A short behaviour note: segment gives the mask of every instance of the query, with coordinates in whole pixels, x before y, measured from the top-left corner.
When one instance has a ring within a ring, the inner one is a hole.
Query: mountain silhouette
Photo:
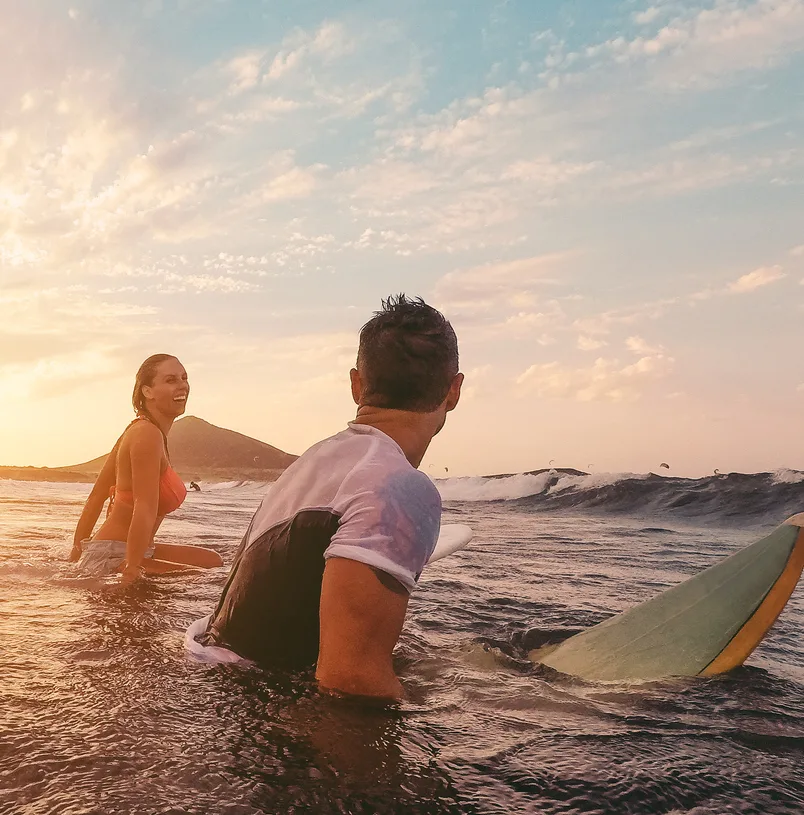
[[[169,449],[172,466],[184,480],[244,480],[273,481],[298,457],[261,441],[225,428],[221,428],[194,416],[187,416],[175,422],[169,436]],[[83,463],[56,468],[17,467],[13,468],[0,467],[0,477],[28,480],[59,481],[93,481],[108,456],[104,455]]]

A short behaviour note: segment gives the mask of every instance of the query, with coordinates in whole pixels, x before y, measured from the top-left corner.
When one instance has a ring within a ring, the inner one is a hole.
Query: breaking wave
[[[786,469],[754,474],[725,473],[697,479],[663,476],[652,473],[587,473],[572,469],[546,469],[511,475],[433,479],[444,502],[513,502],[534,511],[578,509],[615,513],[672,515],[682,518],[713,517],[725,522],[748,519],[760,522],[765,519],[773,521],[804,511],[804,471]],[[261,497],[271,488],[271,482],[241,480],[202,485],[204,491],[220,494],[233,493]]]
[[[575,470],[551,469],[507,476],[442,479],[435,482],[444,502],[511,501],[534,510],[580,509],[635,514],[669,514],[688,518],[715,517],[723,521],[747,519],[778,519],[804,511],[804,472],[784,468],[771,473],[744,474],[740,473],[720,474],[697,479],[675,478],[653,474],[615,473],[585,473]]]

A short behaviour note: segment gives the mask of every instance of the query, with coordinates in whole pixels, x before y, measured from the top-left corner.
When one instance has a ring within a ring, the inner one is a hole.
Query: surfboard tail
[[[725,648],[699,675],[706,676],[723,673],[741,665],[759,644],[778,618],[796,587],[804,568],[804,527],[804,512],[787,520],[785,524],[800,527],[796,541],[783,570],[754,613],[744,624]]]

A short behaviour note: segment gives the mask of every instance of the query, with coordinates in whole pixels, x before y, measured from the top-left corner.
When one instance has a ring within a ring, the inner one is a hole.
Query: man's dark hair
[[[357,364],[363,386],[360,403],[370,406],[420,412],[432,412],[442,403],[458,370],[458,351],[456,335],[451,325],[439,311],[428,305],[420,298],[409,299],[403,294],[382,300],[382,308],[361,328]]]

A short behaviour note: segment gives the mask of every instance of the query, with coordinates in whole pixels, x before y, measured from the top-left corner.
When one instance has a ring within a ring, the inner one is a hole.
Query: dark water
[[[24,815],[104,813],[804,813],[804,591],[800,586],[776,626],[744,668],[722,677],[627,685],[587,684],[530,664],[524,653],[545,638],[563,636],[607,617],[689,576],[756,538],[804,504],[803,483],[790,474],[773,502],[757,498],[743,517],[702,512],[696,518],[664,505],[651,514],[641,507],[582,503],[605,479],[571,485],[577,504],[541,511],[554,499],[521,479],[440,481],[446,499],[445,522],[470,523],[477,533],[470,548],[428,568],[412,602],[396,663],[411,698],[396,711],[368,710],[316,696],[309,676],[272,675],[253,668],[202,665],[188,661],[181,647],[185,626],[211,609],[225,577],[225,568],[199,577],[165,577],[122,591],[111,582],[76,580],[62,560],[87,486],[0,483],[0,812]],[[197,493],[163,527],[162,540],[192,542],[216,548],[228,563],[264,488],[248,484]],[[624,479],[609,478],[618,495],[630,490]]]

